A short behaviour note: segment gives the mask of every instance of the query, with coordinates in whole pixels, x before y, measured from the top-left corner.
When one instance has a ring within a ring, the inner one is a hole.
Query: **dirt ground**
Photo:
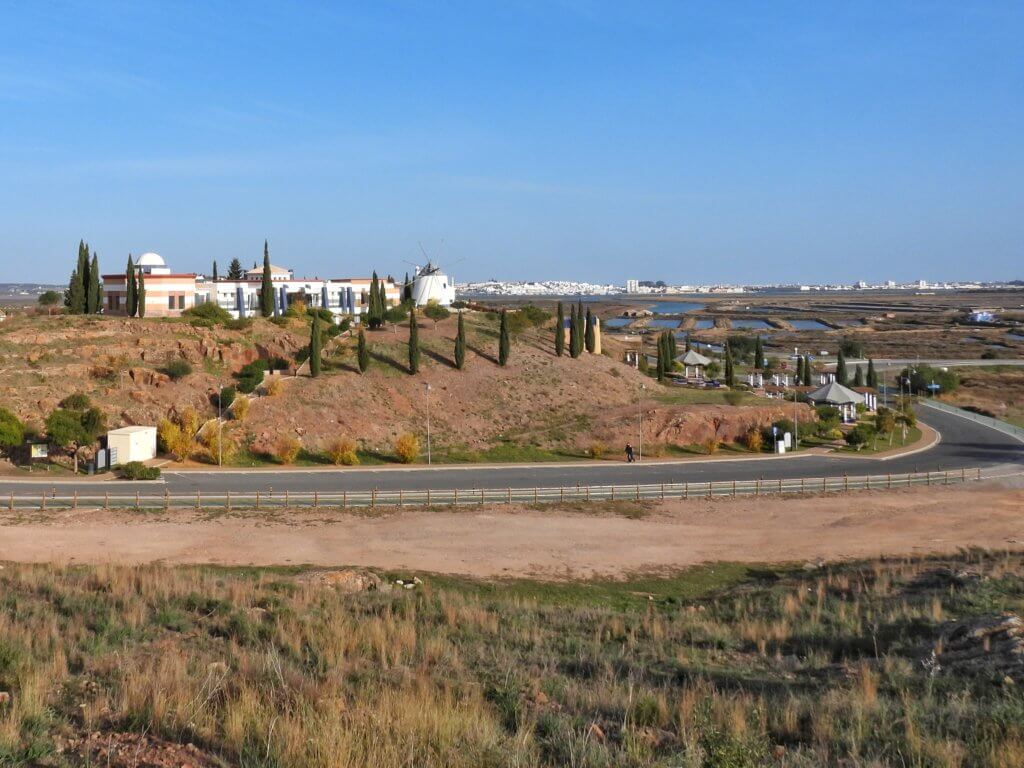
[[[956,551],[963,547],[1018,548],[1024,545],[1024,490],[991,485],[889,492],[861,492],[843,496],[705,500],[648,505],[624,503],[535,508],[493,507],[459,511],[443,510],[401,511],[364,516],[320,512],[237,515],[210,519],[183,512],[160,516],[82,511],[24,518],[0,517],[0,560],[41,562],[204,563],[231,565],[353,565],[469,575],[478,577],[525,576],[551,578],[624,575],[633,572],[665,571],[712,561],[781,562]]]

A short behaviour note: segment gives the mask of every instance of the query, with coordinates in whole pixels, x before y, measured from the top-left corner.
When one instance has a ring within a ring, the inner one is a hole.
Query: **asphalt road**
[[[327,492],[381,490],[427,490],[493,488],[521,488],[646,483],[696,482],[791,478],[935,471],[965,468],[988,468],[1012,463],[1024,469],[1024,443],[1011,436],[963,417],[924,407],[918,409],[921,419],[941,433],[941,443],[927,450],[882,461],[852,456],[825,456],[803,455],[741,459],[628,464],[607,462],[598,464],[448,466],[441,468],[405,467],[292,470],[254,470],[179,472],[167,471],[159,482],[139,483],[116,481],[0,482],[0,494],[38,493],[53,488],[57,494],[109,492],[155,494],[246,492]]]

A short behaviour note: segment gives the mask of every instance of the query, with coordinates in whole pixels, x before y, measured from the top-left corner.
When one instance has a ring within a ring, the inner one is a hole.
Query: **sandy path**
[[[499,507],[457,512],[413,511],[370,517],[334,514],[236,517],[202,521],[190,513],[171,514],[154,521],[152,516],[82,511],[26,521],[0,518],[0,559],[21,561],[126,562],[358,565],[487,576],[518,575],[548,576],[618,574],[630,571],[674,568],[715,560],[762,562],[950,551],[970,545],[997,548],[1024,546],[1024,490],[970,485],[958,488],[866,493],[816,498],[773,498],[676,502],[644,508],[643,519],[632,519],[603,506],[597,515],[549,507],[540,511]]]

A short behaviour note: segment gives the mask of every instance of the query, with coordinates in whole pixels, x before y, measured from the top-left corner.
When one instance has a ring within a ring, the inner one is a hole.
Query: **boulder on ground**
[[[926,668],[935,668],[940,674],[964,674],[979,675],[1002,681],[1008,679],[1012,682],[1024,681],[1024,621],[1016,614],[1005,612],[1000,614],[991,614],[948,624],[942,633],[939,646],[925,661]]]

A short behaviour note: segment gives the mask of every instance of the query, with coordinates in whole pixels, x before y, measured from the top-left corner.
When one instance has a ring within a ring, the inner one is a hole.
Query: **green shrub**
[[[4,408],[0,408],[0,448],[11,449],[20,446],[23,442],[25,438],[25,430],[24,426],[16,416],[10,411]]]
[[[222,411],[226,411],[230,408],[236,397],[236,389],[232,386],[228,386],[217,392],[213,393],[211,397],[211,402],[215,407],[219,407]]]
[[[845,440],[847,444],[854,447],[858,447],[867,443],[874,437],[875,433],[874,428],[866,424],[859,424],[845,434]]]
[[[87,409],[91,406],[91,402],[88,396],[80,393],[76,393],[64,398],[59,404],[61,408],[73,411],[83,411]]]
[[[203,321],[214,324],[225,324],[232,320],[230,313],[214,302],[208,302],[184,310],[182,316],[192,321]]]
[[[185,359],[175,359],[168,363],[162,370],[167,376],[176,381],[192,374],[193,370],[192,366]]]
[[[243,366],[241,370],[235,374],[237,381],[237,391],[250,395],[262,382],[267,366],[266,361],[261,360],[257,360]]]
[[[252,326],[254,321],[253,318],[246,317],[236,319],[230,318],[222,324],[226,329],[233,330],[244,330],[248,329]]]
[[[733,390],[725,392],[724,396],[725,402],[731,406],[738,406],[745,400],[745,393],[738,391]]]
[[[159,478],[161,474],[161,470],[157,467],[150,467],[138,461],[132,461],[120,466],[119,469],[119,474],[122,479],[131,480],[154,480]]]

